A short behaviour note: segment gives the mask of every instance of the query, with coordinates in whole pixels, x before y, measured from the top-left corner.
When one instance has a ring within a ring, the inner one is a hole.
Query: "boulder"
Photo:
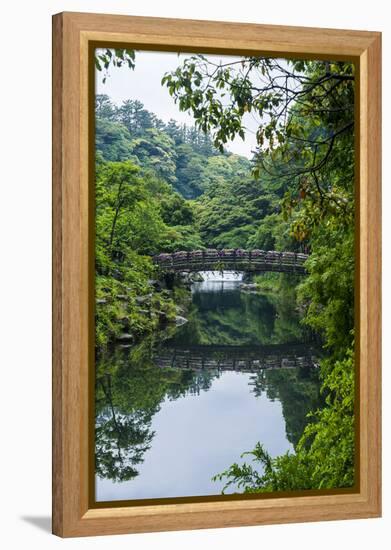
[[[135,300],[137,304],[144,304],[150,301],[152,297],[152,295],[151,293],[143,296],[136,296]]]
[[[240,285],[240,289],[245,292],[257,292],[258,288],[256,283],[243,283]]]
[[[188,322],[188,321],[189,320],[182,316],[176,316],[175,319],[175,324],[178,326],[180,326]]]
[[[203,276],[198,272],[194,272],[196,273],[191,273],[189,279],[193,282],[203,282],[204,280]]]
[[[119,335],[118,335],[116,339],[119,341],[133,341],[134,339],[133,335],[132,335],[128,333],[123,333]]]
[[[156,290],[158,291],[162,290],[162,285],[160,281],[152,279],[149,279],[148,281],[148,285],[152,287]]]

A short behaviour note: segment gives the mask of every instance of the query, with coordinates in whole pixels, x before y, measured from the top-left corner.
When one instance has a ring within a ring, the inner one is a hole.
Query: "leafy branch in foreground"
[[[245,57],[240,60],[216,63],[202,55],[196,55],[186,59],[175,71],[165,74],[162,81],[182,111],[191,112],[198,127],[204,131],[212,133],[215,146],[222,151],[225,145],[239,136],[244,140],[247,133],[253,132],[255,122],[256,148],[253,152],[253,175],[257,178],[266,175],[290,182],[300,197],[313,193],[323,208],[340,208],[343,214],[346,207],[346,189],[350,186],[354,176],[353,147],[354,105],[354,66],[349,63],[322,61],[282,60],[257,57]],[[329,176],[333,169],[346,165],[342,179],[338,173],[336,179],[330,180]]]
[[[108,48],[104,49],[97,49],[95,56],[95,67],[100,72],[105,72],[102,81],[105,83],[109,74],[109,70],[110,66],[117,67],[127,66],[130,69],[134,70],[135,66],[135,51],[131,49],[117,48],[115,49]]]
[[[226,470],[212,478],[213,481],[227,480],[222,493],[228,489],[237,487],[247,493],[333,488],[353,486],[354,478],[354,381],[353,353],[350,349],[345,359],[336,363],[330,373],[324,380],[322,391],[327,394],[325,407],[311,414],[313,421],[307,425],[294,453],[287,453],[273,458],[258,442],[253,451],[243,453],[240,457],[251,456],[258,469],[252,465],[245,463],[241,465],[235,463]]]

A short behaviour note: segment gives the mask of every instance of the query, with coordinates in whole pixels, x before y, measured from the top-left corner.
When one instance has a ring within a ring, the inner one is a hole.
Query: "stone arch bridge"
[[[165,273],[174,272],[220,271],[226,270],[261,273],[264,272],[273,272],[294,273],[304,275],[306,272],[304,265],[309,256],[302,253],[273,251],[234,249],[224,249],[222,250],[210,249],[205,250],[185,251],[180,251],[172,253],[161,253],[153,257],[154,263]]]

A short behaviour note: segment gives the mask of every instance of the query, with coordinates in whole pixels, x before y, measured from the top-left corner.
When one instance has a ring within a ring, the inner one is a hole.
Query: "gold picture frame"
[[[376,517],[381,515],[381,138],[381,34],[377,32],[308,28],[65,12],[53,16],[53,534],[65,537],[254,525],[295,522]],[[94,326],[93,273],[93,194],[89,176],[94,159],[91,132],[92,53],[99,44],[109,47],[133,47],[166,51],[183,51],[306,58],[351,60],[356,66],[356,236],[356,398],[357,482],[351,490],[321,491],[266,495],[184,499],[168,503],[138,503],[134,505],[94,506],[91,502],[91,470],[95,464],[90,442],[93,435],[92,375],[94,359],[91,341]]]

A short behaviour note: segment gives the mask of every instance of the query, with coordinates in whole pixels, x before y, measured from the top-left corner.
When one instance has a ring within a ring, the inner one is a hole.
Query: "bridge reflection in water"
[[[318,355],[315,350],[304,345],[271,345],[267,346],[245,345],[238,346],[222,345],[202,345],[167,347],[160,347],[153,355],[153,362],[158,367],[196,370],[209,369],[216,369],[224,371],[255,372],[268,369],[305,368],[318,368]]]
[[[287,291],[277,296],[242,292],[240,278],[226,272],[212,276],[202,275],[205,281],[194,283],[191,288],[191,303],[184,312],[188,322],[145,338],[136,346],[125,348],[116,346],[97,362],[96,423],[96,499],[101,502],[134,499],[200,496],[220,494],[225,484],[212,478],[235,463],[244,463],[240,453],[251,450],[259,440],[273,457],[293,451],[309,421],[308,413],[319,409],[324,403],[319,391],[318,346],[300,323],[301,311],[297,309],[294,292]],[[240,492],[241,488],[232,487],[229,492]],[[212,281],[217,275],[220,281]]]

